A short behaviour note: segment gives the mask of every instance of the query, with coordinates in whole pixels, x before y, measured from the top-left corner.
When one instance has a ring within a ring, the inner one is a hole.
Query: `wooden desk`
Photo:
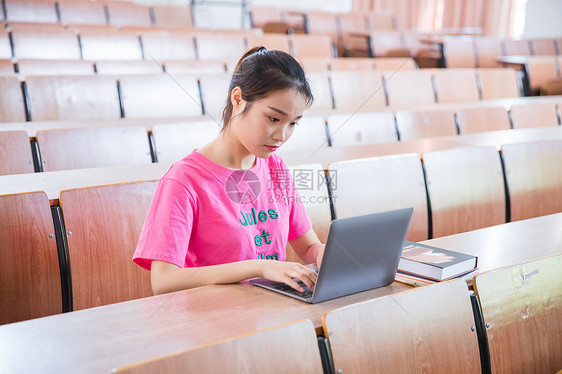
[[[58,205],[59,191],[69,189],[89,186],[128,182],[142,180],[149,180],[158,179],[162,177],[171,165],[167,163],[154,163],[152,164],[108,167],[57,171],[36,173],[10,175],[0,176],[0,194],[8,194],[35,191],[45,191],[52,205]]]
[[[321,316],[326,312],[350,304],[407,290],[409,286],[395,282],[389,286],[313,305],[308,304],[247,284],[210,286],[64,314],[0,326],[0,372],[59,372],[108,373],[113,368],[135,363],[204,344],[301,319],[311,319],[317,331],[322,332]]]
[[[422,242],[426,244],[478,256],[478,269],[479,273],[554,254],[562,253],[562,213],[550,215],[519,221],[429,240]]]
[[[562,139],[562,126],[550,126],[552,127],[529,128],[515,129],[496,131],[478,133],[439,138],[444,141],[463,144],[467,146],[494,146],[499,149],[502,145],[543,140],[558,139]]]
[[[279,153],[287,165],[297,165],[311,163],[321,163],[325,168],[332,162],[362,158],[375,157],[408,153],[416,153],[421,156],[425,152],[463,147],[466,146],[461,143],[448,140],[444,140],[444,138],[424,138],[415,140],[378,144],[371,144],[352,146],[332,147],[324,146],[318,150],[312,149],[306,151],[290,152],[283,152],[281,148]]]

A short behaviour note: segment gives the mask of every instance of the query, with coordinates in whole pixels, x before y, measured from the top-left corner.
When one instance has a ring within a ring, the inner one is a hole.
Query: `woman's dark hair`
[[[306,98],[307,107],[311,105],[313,101],[313,96],[305,75],[304,71],[299,63],[290,55],[284,52],[277,50],[269,50],[262,46],[252,48],[245,53],[238,62],[232,77],[228,92],[226,104],[222,114],[223,126],[223,130],[227,127],[232,117],[233,106],[230,98],[232,91],[235,87],[240,87],[242,93],[242,97],[247,103],[242,114],[247,113],[253,102],[264,98],[275,91],[291,88],[295,89]]]

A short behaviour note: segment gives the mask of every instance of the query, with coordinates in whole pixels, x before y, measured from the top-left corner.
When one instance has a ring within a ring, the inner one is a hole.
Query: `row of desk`
[[[324,313],[343,306],[407,290],[411,287],[397,282],[388,286],[313,305],[294,300],[242,282],[241,284],[209,286],[156,296],[100,307],[0,326],[0,372],[72,372],[93,373],[108,372],[114,368],[146,360],[235,336],[301,319],[310,319],[320,334],[322,327],[321,318]],[[426,241],[424,243],[479,256],[479,272],[562,252],[562,213],[558,213]]]

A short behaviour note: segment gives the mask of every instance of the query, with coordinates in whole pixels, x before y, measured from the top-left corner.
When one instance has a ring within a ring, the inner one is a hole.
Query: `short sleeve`
[[[159,183],[150,207],[133,257],[134,263],[150,271],[152,260],[158,260],[174,264],[180,267],[184,267],[192,231],[196,207],[195,201],[186,187],[174,179],[162,178]]]

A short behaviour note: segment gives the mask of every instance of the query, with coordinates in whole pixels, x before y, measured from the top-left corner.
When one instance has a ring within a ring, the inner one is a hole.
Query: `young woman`
[[[295,262],[285,262],[285,249],[288,241],[304,263],[320,263],[324,248],[317,238],[284,163],[275,153],[276,149],[289,139],[304,111],[312,103],[313,97],[302,68],[294,58],[284,52],[257,47],[245,53],[237,64],[230,84],[226,107],[223,112],[223,128],[216,139],[174,164],[160,181],[147,216],[133,259],[135,263],[151,271],[151,282],[154,293],[158,294],[206,285],[232,283],[256,277],[261,277],[286,283],[299,291],[304,291],[293,279],[301,280],[312,290],[316,281],[316,271]]]

